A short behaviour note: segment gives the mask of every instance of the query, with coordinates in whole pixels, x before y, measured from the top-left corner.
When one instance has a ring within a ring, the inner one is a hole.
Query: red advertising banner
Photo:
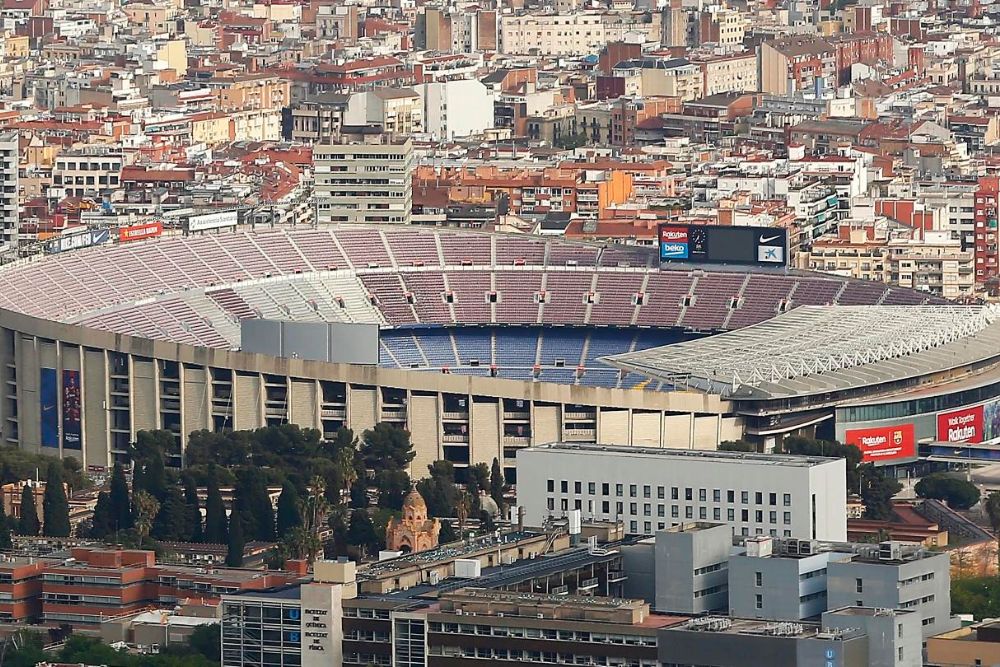
[[[675,226],[663,225],[660,229],[660,243],[688,243],[688,226]]]
[[[857,446],[862,452],[864,462],[881,462],[912,458],[916,457],[916,443],[913,423],[895,426],[848,430],[845,435],[845,443]]]
[[[161,221],[154,222],[135,225],[119,228],[118,233],[119,242],[123,243],[142,240],[159,236],[163,231],[163,225]]]
[[[972,407],[938,414],[937,419],[937,440],[945,442],[956,442],[979,443],[984,441],[984,406],[980,405]]]

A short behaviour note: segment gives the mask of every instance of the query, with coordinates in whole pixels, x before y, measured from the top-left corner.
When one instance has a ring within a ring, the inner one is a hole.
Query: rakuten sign
[[[916,447],[914,429],[913,424],[905,424],[896,426],[848,430],[845,435],[845,443],[857,446],[862,452],[864,462],[883,462],[916,457]]]
[[[983,442],[984,409],[981,405],[970,408],[942,413],[937,416],[937,440],[947,442],[959,442],[978,443]]]

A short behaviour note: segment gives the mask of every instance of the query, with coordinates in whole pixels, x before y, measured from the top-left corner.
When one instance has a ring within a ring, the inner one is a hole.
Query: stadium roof
[[[670,382],[737,399],[763,400],[848,390],[878,384],[897,382],[1000,357],[1000,311],[993,306],[802,306],[770,320],[746,328],[703,339],[604,358],[610,364]]]

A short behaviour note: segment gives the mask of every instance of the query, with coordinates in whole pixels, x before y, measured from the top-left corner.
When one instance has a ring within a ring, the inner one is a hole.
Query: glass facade
[[[251,600],[243,601],[226,601],[223,606],[222,641],[222,667],[299,667],[301,663],[301,613],[298,600],[283,603],[279,601]]]
[[[952,393],[897,402],[837,408],[837,424],[847,424],[857,422],[867,422],[902,418],[954,409],[983,402],[1000,396],[1000,381]]]

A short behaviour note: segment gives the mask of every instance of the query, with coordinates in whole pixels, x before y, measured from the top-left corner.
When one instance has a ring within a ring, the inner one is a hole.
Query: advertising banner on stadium
[[[62,407],[63,449],[82,449],[81,402],[80,374],[78,370],[63,370],[63,398]]]
[[[862,451],[862,458],[863,462],[890,463],[916,457],[916,443],[913,423],[894,426],[847,430],[845,436],[845,443],[857,446]]]
[[[688,236],[688,226],[674,226],[664,225],[660,227],[660,253],[661,259],[687,259],[689,255]]]
[[[239,211],[228,211],[209,213],[197,215],[191,215],[187,220],[187,230],[190,232],[230,227],[236,227],[239,223]]]
[[[160,236],[163,231],[163,225],[162,221],[156,221],[154,222],[134,225],[118,228],[118,239],[120,243],[124,243],[152,238]]]
[[[40,444],[44,447],[59,447],[58,418],[58,399],[57,370],[52,368],[41,368],[39,389],[40,403]]]
[[[984,441],[984,406],[980,405],[969,408],[940,413],[937,417],[937,440],[945,442],[953,442],[980,443]]]

